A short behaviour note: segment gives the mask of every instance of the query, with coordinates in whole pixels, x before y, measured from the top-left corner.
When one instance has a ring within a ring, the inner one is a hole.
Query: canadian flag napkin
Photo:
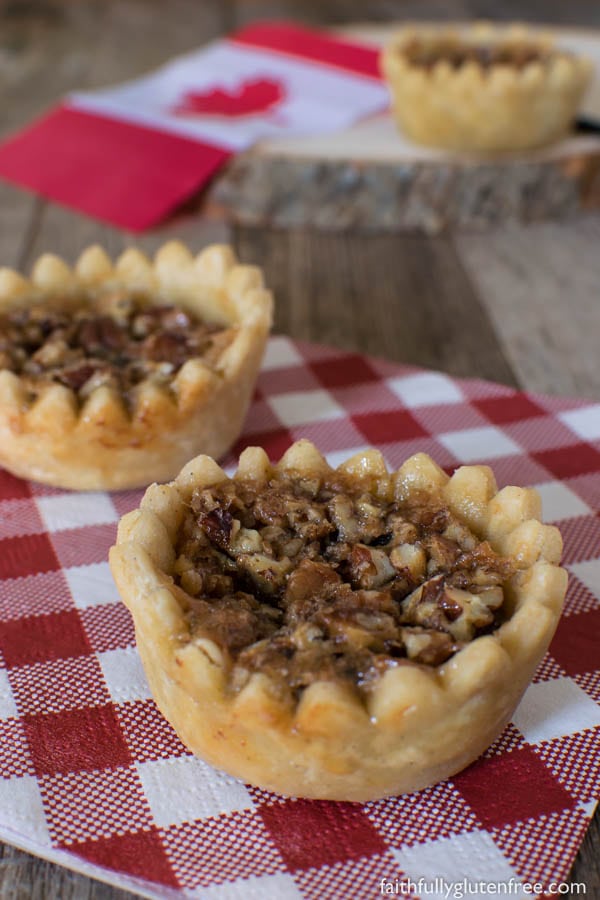
[[[136,232],[152,227],[203,186],[233,154],[245,150],[259,140],[281,136],[319,134],[342,129],[361,118],[387,108],[388,94],[378,75],[377,49],[287,23],[262,23],[249,26],[198,51],[176,59],[155,72],[117,87],[69,95],[55,110],[0,145],[0,176],[94,217]]]

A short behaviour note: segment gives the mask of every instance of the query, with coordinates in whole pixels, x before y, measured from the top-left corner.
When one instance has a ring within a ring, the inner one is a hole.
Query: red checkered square
[[[9,675],[14,697],[21,714],[52,713],[64,710],[104,705],[110,702],[110,697],[103,678],[102,671],[97,658],[89,655],[68,659],[63,659],[11,669]]]
[[[411,412],[422,427],[430,434],[441,434],[452,431],[456,428],[457,421],[460,421],[461,427],[467,429],[484,427],[487,423],[484,417],[473,407],[467,404],[442,404],[414,408]]]
[[[142,762],[181,757],[189,754],[171,726],[162,715],[153,700],[144,700],[119,704],[115,708],[119,720],[132,757],[137,762]]]
[[[476,379],[468,378],[470,379],[460,379],[458,382],[464,394],[469,400],[473,401],[484,398],[506,397],[510,398],[514,396],[515,392],[514,388],[497,383]]]
[[[596,596],[571,572],[569,576],[568,588],[563,611],[563,615],[570,616],[599,608],[600,602]]]
[[[491,832],[495,842],[510,861],[516,871],[524,880],[534,883],[539,882],[548,887],[551,882],[561,882],[567,880],[571,865],[590,821],[580,809],[561,811],[535,817],[502,829],[495,829]]]
[[[29,482],[29,486],[32,496],[36,497],[55,496],[63,495],[66,492],[62,489],[41,483],[31,481],[33,482]]]
[[[35,768],[37,775],[53,775],[63,773],[99,770],[112,767],[129,765],[132,760],[113,705],[100,706],[38,715],[29,715],[22,717]]]
[[[130,834],[113,835],[67,845],[70,851],[96,865],[172,888],[181,887],[167,858],[159,833],[155,828]]]
[[[256,433],[244,436],[237,441],[232,450],[225,460],[223,464],[236,463],[239,456],[248,446],[259,446],[263,448],[272,461],[277,461],[294,441],[292,434],[289,430],[283,429],[265,433]]]
[[[250,785],[246,785],[246,788],[256,806],[267,803],[270,804],[284,804],[288,802],[288,798],[278,794]]]
[[[509,485],[515,485],[521,487],[526,487],[547,481],[548,475],[544,468],[528,456],[514,455],[496,459],[490,462],[499,488]]]
[[[115,543],[117,523],[109,523],[100,525],[92,525],[75,529],[67,529],[55,532],[51,536],[54,549],[62,567],[68,568],[102,562],[107,559],[109,549]]]
[[[271,434],[280,430],[282,426],[276,414],[270,404],[264,399],[253,404],[247,417],[245,425],[242,434],[242,438],[250,438],[262,446],[257,436],[261,434]]]
[[[589,516],[579,516],[556,523],[562,534],[564,547],[563,554],[563,564],[568,565],[600,556],[600,518],[594,514]]]
[[[544,410],[524,394],[515,393],[511,396],[488,397],[474,400],[473,405],[484,414],[489,421],[498,425],[504,425],[538,416],[547,415]]]
[[[191,888],[230,881],[255,875],[259,876],[285,871],[285,866],[268,831],[255,811],[249,810],[214,817],[161,830],[162,840],[172,867],[183,887]]]
[[[585,635],[598,633],[597,622],[585,618],[599,609],[600,522],[588,510],[600,510],[600,445],[579,438],[555,416],[555,411],[584,408],[584,403],[519,395],[512,389],[480,382],[464,382],[338,351],[278,339],[264,369],[239,445],[264,444],[273,459],[279,458],[295,437],[310,437],[335,463],[368,444],[379,445],[389,466],[396,467],[410,454],[424,449],[449,471],[457,465],[450,440],[446,447],[437,437],[467,430],[495,432],[508,454],[491,462],[499,484],[544,485],[552,517],[570,516],[560,523],[572,572],[566,611],[555,645],[538,670],[527,705],[545,704],[553,721],[535,724],[523,712],[518,720],[523,734],[512,723],[476,765],[452,781],[417,794],[361,806],[290,800],[233,782],[225,793],[236,811],[221,814],[224,776],[211,776],[209,767],[194,760],[149,699],[132,645],[131,620],[106,582],[106,554],[115,537],[114,511],[121,515],[138,505],[140,491],[90,497],[83,509],[54,488],[29,485],[0,472],[0,647],[10,667],[0,673],[0,778],[6,789],[0,808],[0,839],[7,824],[2,808],[29,807],[22,826],[25,841],[39,828],[47,836],[38,783],[54,841],[94,862],[171,887],[181,884],[198,893],[243,892],[285,897],[294,892],[293,879],[306,898],[361,897],[377,893],[382,878],[403,878],[401,860],[403,852],[445,864],[444,853],[478,846],[479,835],[499,854],[481,822],[532,881],[545,873],[566,875],[587,820],[574,804],[591,802],[599,793],[598,737],[585,724],[600,701],[600,672]],[[180,826],[169,812],[182,806],[172,798],[195,793],[199,799]],[[549,471],[585,502],[585,507],[550,482]],[[161,767],[168,771],[171,790],[162,793]],[[197,791],[200,769],[211,794]],[[22,781],[30,786],[11,796],[10,785]]]
[[[356,860],[351,860],[317,868],[296,871],[293,878],[300,889],[305,900],[338,900],[342,897],[346,900],[364,900],[371,897],[381,896],[380,887],[382,881],[395,883],[398,876],[398,865],[391,853],[387,852]],[[395,895],[409,900],[413,896],[408,890],[408,885],[406,881],[403,886],[407,891],[400,893],[400,886]]]
[[[335,347],[303,341],[292,341],[292,346],[300,355],[303,361],[307,363],[332,359],[336,359],[347,355],[347,351]],[[369,362],[376,366],[380,361],[376,359],[369,358]],[[393,366],[394,365],[383,361],[383,365]],[[397,371],[398,366],[394,366],[394,371]],[[276,336],[275,341],[279,340]]]
[[[0,502],[0,540],[25,535],[42,533],[45,529],[35,502],[31,499],[22,499],[18,500]]]
[[[364,808],[365,812],[387,844],[395,848],[445,837],[476,829],[479,823],[473,812],[457,790],[450,783],[446,782],[425,790],[400,797],[394,802],[384,800],[367,804]]]
[[[354,387],[364,383],[369,383],[378,381],[378,375],[366,358],[357,354],[349,354],[335,359],[316,361],[311,364],[310,368],[318,378],[322,385],[331,390],[344,387]]]
[[[52,839],[63,846],[78,841],[125,834],[145,829],[149,830],[153,824],[150,810],[144,796],[139,778],[134,768],[121,768],[114,770],[62,774],[40,777],[39,783],[49,829]]]
[[[490,747],[483,754],[484,757],[494,757],[508,753],[523,746],[525,742],[522,734],[512,722],[507,725],[502,733]]]
[[[522,421],[515,422],[503,426],[503,430],[514,441],[526,451],[530,453],[546,451],[573,445],[573,433],[555,418],[548,416],[542,416]]]
[[[79,614],[92,647],[96,652],[102,652],[135,645],[135,635],[133,621],[129,612],[123,603],[113,603],[91,607],[81,610]]]
[[[0,649],[7,667],[20,666],[57,659],[83,655],[91,652],[90,645],[76,610],[72,609],[43,616],[36,616],[0,622]]]
[[[316,375],[307,368],[295,366],[289,366],[261,372],[258,379],[258,389],[262,398],[277,394],[301,391],[311,391],[319,388],[320,384]]]
[[[387,445],[382,448],[389,466],[394,470],[398,469],[408,457],[418,452],[424,452],[431,456],[437,464],[449,474],[453,473],[458,465],[457,460],[444,446],[434,439],[420,438],[412,441],[396,443],[391,445]]]
[[[16,620],[25,617],[38,616],[73,609],[73,603],[62,571],[43,573],[15,579],[0,580],[0,621]]]
[[[352,422],[370,444],[378,444],[409,440],[422,437],[429,437],[425,429],[421,426],[412,413],[404,410],[395,411],[366,413],[352,416]]]
[[[560,667],[556,661],[550,654],[546,654],[544,658],[538,667],[534,675],[533,682],[537,683],[545,681],[549,681],[558,678],[565,677],[567,673]]]
[[[594,701],[600,705],[600,669],[599,671],[575,675],[573,679],[578,686],[588,694]]]
[[[545,409],[554,413],[558,413],[582,408],[589,405],[589,401],[582,399],[557,395],[535,395],[536,401]]]
[[[0,779],[5,779],[35,774],[33,763],[31,758],[23,724],[18,719],[13,718],[0,721]]]
[[[512,823],[553,812],[572,808],[575,802],[568,792],[560,785],[535,753],[531,747],[525,746],[503,756],[482,758],[452,779],[455,786],[486,828],[499,828]],[[491,785],[501,786],[501,790],[490,791]]]
[[[111,494],[111,500],[119,516],[121,517],[139,507],[144,491],[140,490],[129,490],[118,492]]]
[[[583,442],[574,445],[532,453],[533,457],[553,475],[558,478],[563,479],[583,474],[595,473],[600,471],[600,453],[589,444]]]
[[[600,477],[596,474],[578,476],[564,480],[564,483],[586,503],[596,511],[600,511]]]
[[[0,540],[0,579],[16,578],[48,571],[57,570],[60,566],[50,540],[47,534],[27,534]]]
[[[549,651],[563,669],[571,676],[597,670],[599,659],[600,607],[589,611],[561,618]]]
[[[315,444],[323,454],[337,453],[343,448],[365,448],[365,439],[358,430],[354,428],[350,420],[340,419],[332,426],[332,422],[319,422],[294,428],[291,433],[294,441],[304,438],[309,440]],[[345,453],[345,459],[349,454]]]
[[[541,743],[536,746],[535,750],[558,781],[565,786],[571,795],[584,803],[600,797],[600,755],[596,752],[600,744],[600,728],[595,728],[564,737]]]
[[[368,414],[377,411],[393,411],[399,408],[400,402],[398,397],[385,382],[367,382],[354,386],[333,388],[330,392],[338,404],[351,415]]]
[[[31,490],[28,482],[16,477],[4,469],[0,469],[0,499],[7,500],[27,498],[31,497]]]
[[[356,805],[321,801],[290,800],[283,804],[260,806],[258,811],[274,842],[290,871],[318,867],[381,853],[386,849],[384,841],[362,808]]]

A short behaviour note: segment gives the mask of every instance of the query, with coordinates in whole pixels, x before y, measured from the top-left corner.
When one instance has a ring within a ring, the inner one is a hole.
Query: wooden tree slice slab
[[[569,218],[585,209],[600,208],[600,134],[574,134],[558,144],[533,152],[483,157],[435,150],[412,143],[400,133],[388,112],[336,134],[319,137],[270,140],[235,158],[211,189],[210,202],[237,224],[282,227],[306,226],[334,230],[442,232],[447,229],[481,227],[512,221],[528,222]],[[580,113],[600,126],[600,32],[550,29],[560,45],[584,54],[596,63],[597,75]],[[349,32],[358,38],[382,45],[388,39],[394,27],[361,26]]]

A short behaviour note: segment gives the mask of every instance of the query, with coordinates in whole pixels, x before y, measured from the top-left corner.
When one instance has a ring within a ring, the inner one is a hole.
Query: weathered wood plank
[[[84,217],[74,211],[52,204],[42,204],[35,224],[21,261],[24,270],[28,270],[39,255],[44,252],[57,253],[72,263],[86,246],[97,243],[103,246],[112,258],[116,257],[126,246],[136,246],[151,255],[165,242],[171,240],[180,240],[187,244],[193,252],[197,252],[209,243],[218,242],[228,242],[230,235],[228,227],[224,222],[205,218],[198,214],[182,214],[174,218],[162,228],[139,236],[128,234],[104,224]]]
[[[600,318],[598,295],[600,280],[600,217],[595,216],[571,225],[543,224],[527,228],[515,226],[485,234],[455,236],[455,245],[490,317],[504,350],[520,381],[527,389],[600,398],[600,368],[597,361]]]
[[[36,228],[41,204],[33,195],[27,194],[5,183],[0,182],[0,266],[7,266],[19,269],[22,265],[33,232]]]
[[[525,222],[573,220],[583,209],[600,208],[600,139],[593,137],[574,139],[549,156],[524,156],[522,160],[509,162],[469,162],[449,156],[432,161],[420,150],[413,159],[403,158],[394,150],[396,133],[390,117],[363,122],[341,135],[323,139],[304,139],[272,142],[236,157],[210,191],[213,203],[228,219],[237,224],[268,227],[307,227],[336,231],[405,233],[414,231],[431,234],[478,227],[485,228],[514,221]],[[390,158],[384,157],[389,146]]]
[[[92,60],[87,78],[87,86],[97,86],[119,82],[145,73],[168,61],[175,56],[196,49],[224,32],[227,22],[227,2],[216,0],[194,4],[188,0],[169,0],[168,5],[161,0],[112,0],[106,6],[101,34],[94,47]]]
[[[546,23],[571,25],[572,24],[594,26],[600,25],[600,6],[592,0],[572,0],[568,3],[552,2],[545,0],[529,0],[525,3],[520,0],[503,0],[502,4],[494,0],[466,0],[469,17],[508,21],[528,21]]]
[[[20,127],[60,98],[66,91],[86,84],[91,52],[100,33],[104,12],[101,3],[79,4],[57,4],[36,0],[25,4],[10,2],[0,4],[0,59],[2,66],[2,79],[0,85],[0,98],[2,102],[2,114],[0,128],[3,134]]]
[[[570,882],[586,884],[587,896],[593,898],[600,897],[600,806],[599,806],[585,837],[579,853],[570,874]]]
[[[346,347],[400,361],[441,369],[455,375],[476,375],[514,384],[515,377],[496,339],[487,314],[482,310],[468,278],[450,242],[441,238],[372,236],[366,237],[348,237],[299,231],[283,232],[237,228],[234,239],[242,257],[263,266],[276,297],[276,328],[294,337]]]
[[[361,0],[324,0],[318,3],[309,3],[304,0],[234,0],[233,7],[236,25],[244,24],[256,18],[287,17],[300,21],[322,25],[329,24],[333,25],[366,21],[390,21],[404,19],[426,19],[441,20],[464,19],[468,13],[468,0],[397,0],[372,0],[367,5]]]
[[[224,220],[207,218],[200,213],[182,214],[173,219],[162,228],[142,235],[125,235],[124,242],[126,246],[135,245],[151,256],[165,242],[171,240],[179,240],[186,244],[193,253],[197,253],[204,247],[212,243],[231,243],[231,229]]]
[[[0,843],[0,899],[5,900],[132,900],[136,895],[116,888],[96,880],[91,879],[7,845]]]
[[[105,85],[136,76],[165,62],[175,55],[191,50],[221,33],[226,25],[225,4],[212,0],[196,4],[186,0],[171,0],[167,9],[161,0],[94,0],[88,3],[52,2],[37,0],[21,3],[15,1],[0,3],[0,49],[2,117],[0,127],[2,134],[21,126],[56,102],[68,91]]]

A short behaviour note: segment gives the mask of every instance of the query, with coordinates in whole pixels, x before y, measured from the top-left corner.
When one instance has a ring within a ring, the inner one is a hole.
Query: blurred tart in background
[[[182,466],[199,451],[222,457],[239,435],[251,396],[271,323],[273,298],[264,287],[260,269],[239,264],[229,246],[208,246],[195,259],[184,245],[173,242],[163,245],[152,262],[137,249],[127,249],[114,264],[97,245],[84,251],[73,269],[55,255],[45,254],[35,263],[30,280],[9,269],[0,269],[0,463],[14,474],[64,488],[91,490],[129,489],[174,477]]]
[[[466,28],[458,26],[411,25],[399,30],[381,54],[381,70],[391,89],[394,116],[402,131],[415,142],[451,150],[483,152],[526,150],[550,144],[568,133],[592,74],[592,65],[587,59],[557,47],[549,36],[522,26],[497,26],[489,24],[477,24]]]

